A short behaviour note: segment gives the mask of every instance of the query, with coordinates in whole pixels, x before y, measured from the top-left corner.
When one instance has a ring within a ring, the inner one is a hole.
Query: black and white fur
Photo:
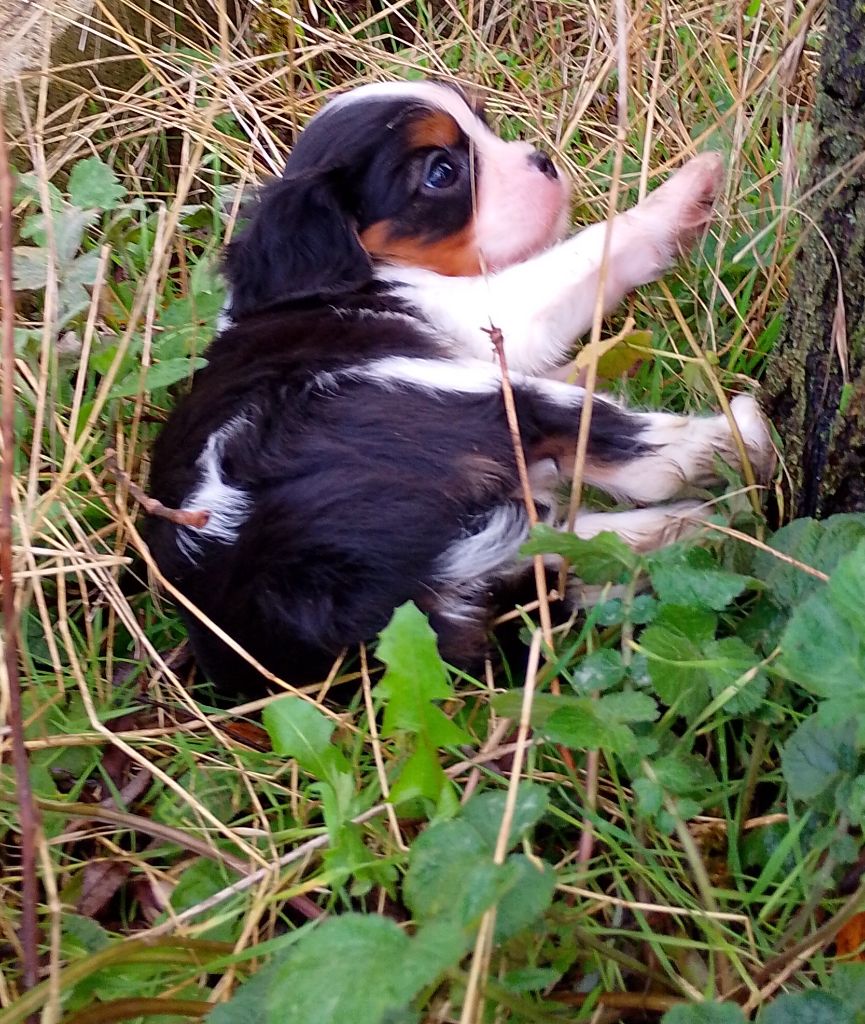
[[[568,190],[551,161],[527,145],[499,140],[458,90],[429,82],[364,86],[326,106],[301,135],[281,179],[266,187],[246,229],[228,250],[229,319],[207,352],[208,363],[169,420],[152,453],[151,491],[164,505],[210,513],[200,530],[159,519],[150,529],[150,544],[161,571],[204,613],[269,670],[293,683],[323,677],[341,650],[376,636],[397,606],[411,598],[429,615],[446,659],[474,664],[486,651],[488,622],[502,590],[527,570],[518,552],[529,531],[488,327],[502,329],[522,438],[541,515],[560,523],[555,494],[573,464],[584,391],[552,378],[590,325],[598,286],[605,225],[593,226],[564,241]],[[665,505],[689,486],[715,483],[715,455],[739,462],[728,419],[637,412],[596,396],[584,479],[642,509],[579,515],[575,531],[584,538],[611,529],[643,551],[671,541],[690,528],[700,509],[694,501]],[[719,157],[704,153],[613,224],[604,301],[612,309],[630,290],[661,275],[703,227],[722,173]],[[261,678],[193,616],[187,617],[192,643],[205,674],[225,689],[245,688]],[[771,439],[752,399],[740,396],[731,403],[750,458],[760,476],[772,468]]]

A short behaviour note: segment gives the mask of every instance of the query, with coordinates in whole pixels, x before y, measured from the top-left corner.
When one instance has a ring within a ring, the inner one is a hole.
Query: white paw
[[[767,482],[773,475],[777,461],[768,423],[762,413],[756,400],[751,395],[738,395],[730,403],[732,413],[742,435],[756,478],[761,482]]]
[[[659,230],[666,238],[667,242],[674,250],[687,251],[699,236],[711,218],[713,205],[723,183],[724,175],[724,163],[721,155],[714,152],[706,152],[690,160],[665,183],[649,195],[642,205],[656,222]]]

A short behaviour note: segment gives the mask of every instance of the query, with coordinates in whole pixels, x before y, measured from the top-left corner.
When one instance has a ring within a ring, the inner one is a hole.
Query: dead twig
[[[2,262],[2,280],[0,284],[2,301],[2,450],[0,469],[0,576],[2,580],[2,607],[6,677],[8,690],[8,724],[12,739],[12,752],[20,826],[20,847],[22,886],[20,934],[23,957],[22,983],[25,989],[33,988],[38,982],[38,924],[37,911],[39,896],[36,859],[40,823],[30,783],[27,752],[24,740],[18,660],[18,614],[13,567],[12,491],[15,443],[14,428],[15,404],[14,296],[13,288],[12,217],[13,184],[9,166],[2,103],[0,103],[0,258]]]
[[[147,514],[166,519],[178,525],[201,529],[207,525],[211,513],[207,510],[187,510],[170,508],[145,493],[117,463],[116,453],[113,448],[106,448],[105,464],[110,474],[127,489],[129,493],[141,506]]]

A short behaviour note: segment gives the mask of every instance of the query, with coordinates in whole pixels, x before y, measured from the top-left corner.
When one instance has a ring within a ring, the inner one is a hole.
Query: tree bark
[[[786,308],[785,327],[765,373],[764,407],[780,433],[793,489],[791,508],[796,515],[823,516],[842,511],[865,511],[865,3],[861,0],[829,0],[813,126],[814,144],[804,188],[802,236]],[[839,283],[844,316],[839,316]]]

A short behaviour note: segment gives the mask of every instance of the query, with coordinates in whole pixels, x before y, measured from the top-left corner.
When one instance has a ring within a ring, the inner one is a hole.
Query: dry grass
[[[61,967],[89,949],[93,936],[69,914],[95,918],[112,935],[227,938],[236,953],[262,943],[295,921],[353,902],[343,884],[332,887],[315,852],[326,845],[315,794],[298,768],[258,752],[230,723],[252,715],[265,701],[215,711],[191,697],[175,612],[152,588],[161,581],[141,539],[138,507],[105,463],[109,447],[126,473],[146,487],[149,444],[171,396],[145,391],[147,368],[163,358],[165,310],[189,296],[235,222],[239,191],[278,170],[296,132],[330,94],[365,80],[432,74],[452,76],[481,93],[493,121],[552,149],[573,179],[578,221],[603,218],[619,148],[621,205],[634,200],[690,155],[711,146],[725,153],[728,171],[715,228],[700,255],[665,286],[644,290],[631,304],[638,326],[652,329],[652,355],[627,387],[640,401],[680,408],[709,404],[715,388],[741,389],[758,377],[774,336],[790,261],[789,225],[806,144],[822,9],[779,0],[740,7],[687,0],[650,0],[627,11],[627,130],[617,143],[616,25],[613,6],[586,0],[472,0],[250,4],[240,24],[220,0],[188,6],[185,30],[164,31],[166,3],[137,12],[147,24],[133,34],[122,29],[124,4],[98,1],[81,30],[100,39],[99,54],[75,68],[45,62],[5,85],[7,103],[19,107],[19,127],[8,142],[14,164],[33,167],[36,197],[17,209],[22,218],[50,206],[49,181],[62,188],[79,160],[98,154],[147,206],[120,231],[110,231],[108,214],[88,232],[85,248],[100,255],[89,306],[58,332],[58,286],[65,272],[51,218],[46,219],[47,288],[19,297],[19,327],[28,331],[17,358],[18,447],[14,489],[15,573],[21,612],[27,743],[42,809],[43,975],[56,985],[46,1001],[47,1020],[59,1019],[66,994]],[[723,949],[727,974],[736,982],[758,977],[808,885],[805,867],[790,880],[780,919],[739,893],[720,908],[704,905],[690,892],[688,858],[708,856],[709,840],[685,851],[673,840],[653,833],[654,852],[608,842],[578,871],[565,839],[557,838],[561,891],[581,906],[581,929],[613,950],[625,911],[633,923],[626,955],[649,955],[676,998],[700,993],[710,949]],[[0,985],[0,1005],[15,1006],[19,875],[13,806],[0,805],[5,837],[2,929],[8,975]],[[232,964],[208,991],[192,969],[145,972],[116,993],[214,1000],[228,996],[238,976]],[[361,696],[326,706],[350,739],[359,779],[375,780],[386,758]],[[577,828],[580,780],[549,757],[531,760],[530,771],[562,794],[561,829]],[[399,857],[405,836],[378,802],[366,815],[368,845],[379,857]],[[601,777],[597,815],[625,831],[627,794],[615,776]],[[449,768],[457,781],[477,780],[477,765],[501,758],[506,735],[479,731],[481,754]],[[180,909],[166,900],[179,878],[203,858],[214,865]],[[596,971],[607,991],[626,990],[622,957],[602,954]],[[652,933],[660,914],[697,922],[670,944]],[[208,342],[209,313],[184,340],[184,355],[200,352]],[[111,391],[130,370],[130,352],[143,386],[119,399]],[[56,83],[83,71],[58,107],[51,102]],[[385,903],[382,889],[354,901],[372,911]],[[457,1020],[459,1013],[440,1001],[430,1020]],[[224,200],[225,217],[189,213],[193,203],[211,211]],[[460,695],[467,702],[484,692],[466,684]],[[111,70],[135,68],[119,86]],[[723,815],[702,822],[725,830]]]

